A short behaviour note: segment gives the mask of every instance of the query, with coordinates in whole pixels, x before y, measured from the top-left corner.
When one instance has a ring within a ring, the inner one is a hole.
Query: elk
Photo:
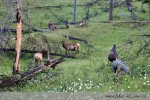
[[[37,66],[41,65],[43,57],[44,57],[45,53],[45,51],[42,51],[35,53],[34,56],[35,65]]]
[[[79,43],[69,44],[64,41],[60,41],[62,42],[62,46],[66,51],[66,55],[68,51],[69,54],[69,51],[76,51],[74,52],[79,53],[80,45]]]

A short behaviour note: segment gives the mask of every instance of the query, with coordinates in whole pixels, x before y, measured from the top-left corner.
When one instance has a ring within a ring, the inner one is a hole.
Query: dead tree
[[[113,0],[110,0],[110,4],[109,11],[109,20],[113,20],[113,12],[112,14],[113,10]]]
[[[74,14],[73,21],[76,21],[76,0],[74,0]]]
[[[22,0],[17,0],[17,10],[16,14],[17,26],[16,41],[16,50],[15,48],[16,52],[16,56],[13,67],[13,71],[14,75],[15,73],[19,73],[20,69],[20,55],[21,51],[20,53],[21,48],[21,44],[22,32],[22,11],[21,13],[22,7]]]

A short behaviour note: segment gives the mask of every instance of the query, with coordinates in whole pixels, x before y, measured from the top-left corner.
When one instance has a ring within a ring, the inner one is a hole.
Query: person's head
[[[110,54],[108,58],[110,62],[111,61],[112,62],[116,60],[116,56],[114,54]]]

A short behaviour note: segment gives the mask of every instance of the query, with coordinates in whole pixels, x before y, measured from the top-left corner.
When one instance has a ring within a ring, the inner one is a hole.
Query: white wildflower
[[[149,81],[146,82],[149,83]]]
[[[143,84],[144,85],[146,85],[145,81]]]

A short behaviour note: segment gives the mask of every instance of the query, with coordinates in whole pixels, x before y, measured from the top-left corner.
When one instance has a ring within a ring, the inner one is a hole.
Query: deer
[[[79,54],[80,45],[81,44],[77,43],[72,44],[66,43],[66,41],[60,41],[62,42],[62,46],[66,51],[67,56],[69,52],[70,51],[74,51]],[[68,52],[68,53],[67,54],[67,52]]]
[[[43,57],[44,57],[46,52],[44,50],[39,52],[38,52],[34,54],[34,59],[36,67],[40,65],[41,65]]]

